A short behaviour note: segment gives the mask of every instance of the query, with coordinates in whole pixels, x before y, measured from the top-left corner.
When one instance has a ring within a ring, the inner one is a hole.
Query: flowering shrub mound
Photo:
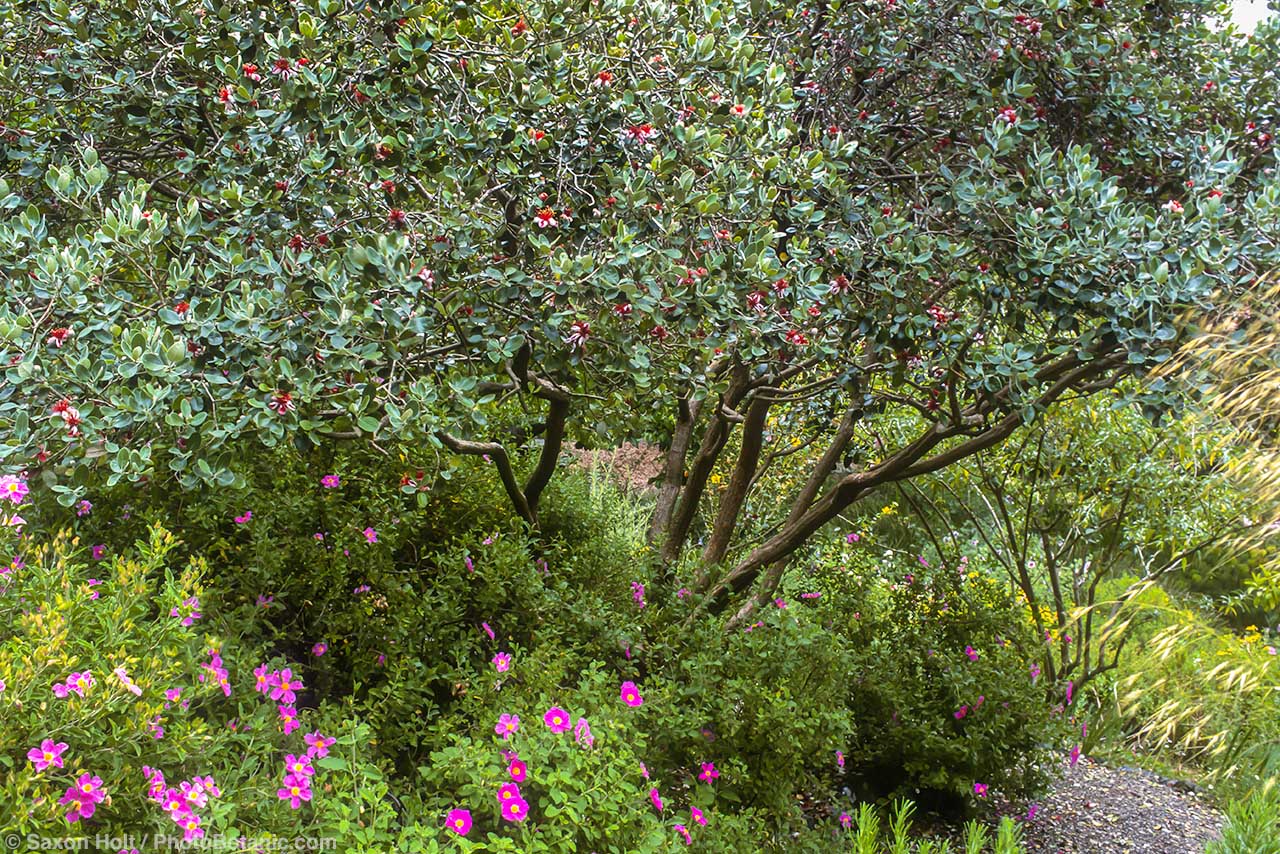
[[[323,472],[285,452],[243,460],[245,490],[208,492],[197,499],[158,483],[143,491],[106,492],[73,509],[26,498],[23,537],[8,528],[13,558],[0,599],[18,631],[0,647],[0,713],[6,739],[0,793],[8,824],[30,830],[167,828],[196,839],[205,834],[330,834],[363,845],[410,846],[409,838],[497,851],[658,850],[689,844],[739,851],[786,827],[820,847],[838,843],[841,816],[853,808],[842,788],[869,796],[916,788],[979,801],[990,786],[1011,795],[1034,783],[1026,767],[1059,730],[1023,654],[1024,633],[1007,628],[1013,612],[993,586],[951,572],[907,581],[842,536],[813,553],[813,561],[751,625],[727,633],[680,580],[656,573],[630,507],[605,479],[578,473],[548,495],[549,527],[538,540],[494,524],[430,545],[446,518],[467,518],[492,496],[479,469],[474,485],[440,483],[427,503],[396,489],[400,462],[358,452],[326,460]],[[168,516],[184,533],[184,542],[145,520]],[[30,675],[20,662],[42,662]]]

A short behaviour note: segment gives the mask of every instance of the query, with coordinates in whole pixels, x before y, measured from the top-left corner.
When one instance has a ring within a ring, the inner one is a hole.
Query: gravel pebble
[[[1083,759],[1074,768],[1066,768],[1061,778],[1039,802],[1033,818],[1022,821],[1027,851],[1054,854],[1202,854],[1207,842],[1219,836],[1223,816],[1195,794],[1179,790],[1170,783],[1140,769],[1115,769]]]

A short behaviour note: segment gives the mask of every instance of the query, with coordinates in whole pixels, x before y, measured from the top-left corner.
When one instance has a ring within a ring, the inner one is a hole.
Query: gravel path
[[[1217,837],[1223,820],[1220,813],[1197,796],[1149,772],[1132,768],[1111,768],[1082,759],[1076,767],[1068,770],[1037,805],[1034,816],[1023,824],[1028,851],[1055,854],[1202,854],[1206,842]]]

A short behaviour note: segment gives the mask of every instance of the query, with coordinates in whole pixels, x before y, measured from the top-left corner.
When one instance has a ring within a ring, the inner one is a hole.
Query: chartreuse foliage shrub
[[[1006,603],[983,586],[940,578],[902,588],[895,573],[840,538],[751,625],[727,634],[683,584],[655,569],[635,509],[599,476],[572,473],[548,496],[547,526],[536,541],[485,514],[494,479],[480,465],[463,480],[401,490],[405,461],[357,450],[321,462],[284,451],[240,460],[245,489],[186,493],[155,483],[65,511],[39,492],[21,508],[28,525],[0,601],[17,631],[0,649],[5,819],[28,832],[178,828],[149,794],[144,766],[162,771],[170,788],[208,776],[204,791],[185,797],[200,821],[192,833],[334,837],[350,850],[431,850],[432,844],[481,851],[657,851],[684,847],[684,833],[709,850],[842,850],[850,834],[838,817],[855,809],[842,787],[867,797],[915,789],[975,800],[975,782],[1015,793],[1029,780],[1017,769],[1054,732],[1017,650],[1018,634],[995,627]],[[306,732],[336,739],[311,761],[314,777],[294,809],[284,759],[307,753]],[[69,825],[62,794],[84,772],[111,798]],[[284,734],[281,705],[254,689],[260,674],[270,695],[289,679],[301,728]],[[65,744],[64,767],[37,771],[26,753],[48,739]],[[55,697],[52,685],[84,670],[93,676],[84,696]],[[518,786],[519,811],[497,797],[509,782]],[[31,676],[19,664],[28,659],[46,662]],[[974,710],[961,722],[953,714],[965,702]],[[891,780],[882,775],[891,762],[903,769]],[[155,523],[168,517],[181,539]]]
[[[1206,848],[1206,854],[1280,854],[1280,804],[1274,789],[1267,792],[1258,792],[1249,797],[1243,798],[1228,806],[1221,839],[1213,842]]]

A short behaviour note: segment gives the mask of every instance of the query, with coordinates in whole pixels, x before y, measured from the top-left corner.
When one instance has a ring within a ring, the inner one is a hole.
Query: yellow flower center
[[[44,761],[48,762],[53,760],[54,754],[48,751],[44,751],[43,754]]]
[[[297,796],[300,792],[299,787],[293,786],[290,790],[292,795]]]

